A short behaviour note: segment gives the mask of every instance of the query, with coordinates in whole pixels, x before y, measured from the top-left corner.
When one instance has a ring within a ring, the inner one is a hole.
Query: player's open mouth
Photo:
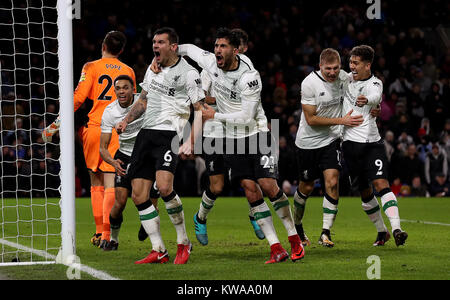
[[[217,55],[216,58],[217,64],[222,64],[223,62],[223,56]]]
[[[158,60],[160,59],[160,52],[158,51],[154,51],[155,59]]]

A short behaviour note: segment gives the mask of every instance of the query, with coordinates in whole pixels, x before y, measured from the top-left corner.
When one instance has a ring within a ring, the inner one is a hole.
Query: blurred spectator
[[[424,105],[426,109],[426,114],[432,122],[431,123],[431,127],[434,132],[438,132],[443,128],[444,124],[449,112],[445,104],[445,99],[440,92],[440,88],[437,83],[433,83],[431,89],[431,93],[427,97]]]
[[[400,192],[402,185],[400,178],[396,177],[393,181],[390,187],[392,192],[397,196],[400,195]]]
[[[410,185],[414,176],[418,176],[424,180],[424,165],[422,161],[418,157],[415,144],[408,144],[406,155],[402,157],[399,165],[399,169],[398,173],[402,183]]]
[[[411,89],[412,85],[407,79],[405,76],[405,71],[400,71],[398,76],[390,85],[388,90],[389,94],[395,93],[401,97],[401,96],[405,96],[409,91]]]
[[[401,152],[399,153],[404,155],[407,153],[407,149],[409,145],[413,144],[413,138],[404,131],[402,131],[397,140],[397,150]]]
[[[431,152],[432,146],[429,135],[421,135],[420,138],[420,142],[417,146],[417,150],[419,159],[424,163],[429,152]]]
[[[426,182],[430,185],[434,179],[439,174],[443,174],[445,180],[447,177],[448,168],[447,161],[447,157],[446,152],[442,151],[438,143],[434,143],[432,146],[432,152],[428,153],[427,157],[425,161],[425,174]]]
[[[422,180],[421,180],[420,176],[414,176],[414,178],[412,180],[411,189],[411,193],[409,194],[413,197],[429,197],[430,195],[427,189],[426,185],[422,184]]]
[[[386,156],[387,154],[388,161],[391,161],[391,158],[395,150],[394,145],[394,134],[392,131],[388,130],[385,134],[384,139],[384,143],[386,151]]]
[[[450,184],[446,179],[446,178],[443,173],[438,173],[435,177],[435,179],[431,185],[431,196],[436,197],[449,197],[450,195]]]
[[[399,196],[402,197],[407,197],[411,196],[411,189],[409,185],[405,184],[401,186]]]
[[[286,138],[282,135],[279,140],[279,158],[278,162],[279,174],[279,179],[281,183],[288,180],[291,184],[298,179],[296,164],[296,154],[293,148],[289,147]]]

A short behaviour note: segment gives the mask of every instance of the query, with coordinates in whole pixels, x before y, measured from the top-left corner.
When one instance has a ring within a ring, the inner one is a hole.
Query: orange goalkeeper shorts
[[[87,168],[93,172],[101,171],[102,172],[115,172],[114,167],[109,164],[102,159],[100,155],[100,144],[101,126],[94,126],[90,125],[88,128],[84,126],[79,129],[78,133],[82,141],[83,145],[83,150],[86,164]],[[118,136],[115,130],[113,130],[108,150],[113,158],[119,146]]]

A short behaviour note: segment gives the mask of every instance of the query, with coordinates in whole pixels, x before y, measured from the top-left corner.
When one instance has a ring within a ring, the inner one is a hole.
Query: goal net
[[[54,263],[58,254],[62,248],[64,237],[64,204],[62,200],[71,201],[62,197],[62,164],[64,148],[60,137],[63,133],[55,135],[51,142],[44,143],[41,136],[42,129],[55,120],[63,106],[61,88],[62,74],[72,80],[72,73],[60,72],[62,59],[59,54],[62,43],[57,39],[61,34],[59,30],[59,17],[68,18],[58,13],[57,2],[68,1],[22,0],[1,0],[0,5],[0,97],[1,109],[0,136],[1,140],[0,171],[0,265],[40,263]],[[72,245],[70,251],[73,255],[74,236],[73,231],[69,238]],[[73,98],[64,99],[71,102],[70,108],[73,114]],[[71,82],[69,88],[73,91]]]

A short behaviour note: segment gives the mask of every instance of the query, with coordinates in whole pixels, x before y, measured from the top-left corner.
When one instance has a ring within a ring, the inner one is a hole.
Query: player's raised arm
[[[215,58],[214,54],[204,50],[192,44],[183,44],[178,46],[178,54],[182,56],[186,56],[185,55],[189,57],[193,60],[203,69],[208,69],[208,68],[211,64],[215,64]]]

